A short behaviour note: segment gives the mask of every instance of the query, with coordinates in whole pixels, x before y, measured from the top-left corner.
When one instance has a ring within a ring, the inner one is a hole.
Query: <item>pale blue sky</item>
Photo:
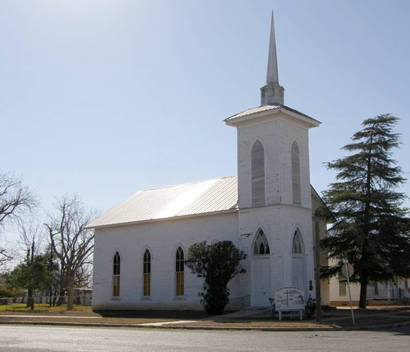
[[[410,63],[410,1],[262,0],[205,0],[141,0],[135,1],[115,0],[34,0],[28,1],[0,0],[0,107],[2,152],[0,168],[18,175],[36,193],[46,210],[55,196],[77,192],[87,205],[102,212],[140,189],[236,174],[236,130],[224,125],[223,119],[241,110],[259,105],[259,89],[265,81],[270,14],[274,8],[275,14],[280,82],[285,88],[285,104],[323,121],[322,126],[310,133],[311,182],[321,192],[334,177],[321,164],[341,156],[340,147],[345,144],[364,118],[388,112],[401,117],[402,148],[396,155],[404,169],[406,177],[410,177],[410,106],[409,101]],[[406,184],[405,191],[410,194],[410,187]]]

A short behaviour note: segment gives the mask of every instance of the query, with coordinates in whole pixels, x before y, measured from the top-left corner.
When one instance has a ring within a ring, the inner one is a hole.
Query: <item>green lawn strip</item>
[[[358,309],[354,311],[355,318],[358,325],[363,325],[388,324],[392,324],[404,321],[410,320],[410,311],[407,307],[396,309],[392,309],[390,308],[382,310],[380,309],[375,310],[371,309],[361,310]],[[338,312],[333,312],[333,314],[323,314],[323,321],[330,323],[336,323],[340,325],[347,326],[351,326],[351,318],[350,311],[344,310],[343,311],[339,310]]]
[[[24,304],[0,305],[0,322],[19,322],[57,324],[71,323],[75,324],[110,325],[134,325],[181,320],[191,320],[193,321],[175,325],[175,327],[182,327],[193,328],[197,327],[210,328],[248,328],[309,329],[319,328],[323,329],[342,328],[352,328],[350,310],[335,310],[324,312],[322,323],[317,323],[313,320],[298,321],[286,319],[282,321],[274,320],[269,312],[244,318],[230,318],[222,316],[202,316],[195,312],[181,314],[180,312],[163,314],[151,311],[144,312],[132,312],[138,316],[127,316],[128,311],[120,312],[115,316],[100,315],[92,312],[91,307],[83,306],[75,306],[73,311],[67,311],[65,306],[53,307],[43,304],[36,305],[35,310],[31,312]],[[410,311],[408,306],[394,309],[390,308],[373,310],[356,310],[355,314],[357,323],[356,327],[364,327],[374,325],[388,324],[392,325],[410,320]],[[3,315],[16,315],[9,318]],[[32,315],[23,317],[18,315]]]
[[[69,317],[64,319],[52,317],[42,317],[36,318],[35,316],[31,317],[20,317],[17,315],[14,317],[2,317],[0,314],[0,323],[12,323],[16,322],[37,323],[39,324],[44,323],[51,324],[49,323],[64,324],[80,324],[103,325],[107,324],[112,325],[135,325],[147,323],[155,323],[160,322],[171,321],[169,320],[160,319],[138,318],[83,318]]]
[[[90,306],[82,306],[78,305],[74,306],[73,310],[67,311],[66,305],[57,306],[51,307],[47,304],[36,304],[33,311],[27,308],[25,304],[12,304],[10,305],[0,305],[0,313],[28,313],[26,314],[35,313],[39,313],[46,314],[44,313],[65,314],[67,313],[72,314],[80,314],[82,315],[93,314]]]

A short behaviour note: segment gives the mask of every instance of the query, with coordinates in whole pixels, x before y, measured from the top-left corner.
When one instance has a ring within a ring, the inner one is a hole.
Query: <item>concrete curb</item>
[[[0,325],[28,325],[51,326],[93,327],[110,328],[127,328],[150,329],[177,330],[195,330],[218,331],[258,331],[285,332],[300,331],[304,332],[323,331],[351,331],[370,330],[389,329],[407,326],[410,326],[410,320],[392,324],[383,324],[362,326],[350,327],[343,327],[335,325],[328,327],[295,328],[287,327],[280,328],[278,327],[237,327],[229,326],[225,327],[195,326],[177,326],[173,325],[167,326],[144,326],[140,324],[122,324],[100,323],[63,322],[65,321],[58,322],[36,321],[19,321],[9,322],[0,320]]]
[[[51,326],[68,326],[79,327],[124,328],[152,329],[173,330],[196,330],[219,331],[284,331],[282,332],[291,331],[328,331],[341,330],[341,327],[317,328],[270,328],[264,327],[260,328],[256,327],[231,327],[189,326],[177,326],[173,325],[167,326],[150,326],[138,324],[128,324],[92,323],[60,322],[20,321],[8,322],[4,321],[0,321],[0,325],[28,325]]]

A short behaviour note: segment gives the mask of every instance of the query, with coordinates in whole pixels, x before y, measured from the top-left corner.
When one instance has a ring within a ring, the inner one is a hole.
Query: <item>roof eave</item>
[[[238,211],[237,207],[229,209],[218,211],[208,212],[195,214],[179,215],[171,217],[154,219],[150,219],[133,221],[113,223],[106,224],[96,225],[91,224],[86,226],[86,228],[95,230],[98,229],[129,226],[144,224],[153,223],[182,220],[199,217],[218,215],[222,215],[226,214],[235,213]]]
[[[236,115],[231,116],[223,121],[229,126],[236,126],[241,123],[251,121],[257,121],[264,118],[269,117],[269,115],[276,114],[279,112],[281,112],[306,124],[310,128],[318,127],[321,123],[321,122],[307,115],[286,106],[276,106],[274,108],[262,111],[258,111],[248,114],[241,116],[235,117]]]
[[[326,203],[317,191],[313,186],[312,184],[311,186],[312,194],[317,198],[320,204],[322,204],[322,206],[325,210],[326,208],[327,216],[330,218],[334,219],[334,217],[331,211]]]

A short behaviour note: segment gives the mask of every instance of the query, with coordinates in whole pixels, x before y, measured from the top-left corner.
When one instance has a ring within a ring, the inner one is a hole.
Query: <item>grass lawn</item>
[[[51,307],[47,304],[35,304],[34,310],[32,311],[28,308],[27,308],[25,304],[11,304],[7,305],[0,305],[0,313],[11,313],[9,312],[16,313],[64,313],[68,312],[66,307],[66,305]],[[83,314],[92,313],[91,307],[87,306],[75,305],[72,311],[68,311],[71,313],[77,314],[79,313]]]
[[[8,305],[0,305],[0,322],[17,322],[57,324],[93,324],[102,325],[106,324],[115,325],[119,325],[123,324],[130,325],[135,325],[147,323],[161,322],[175,320],[167,318],[151,316],[135,317],[123,317],[119,316],[115,317],[101,317],[99,314],[93,313],[90,306],[85,306],[75,305],[73,310],[67,312],[66,305],[53,307],[49,307],[48,304],[35,304],[35,309],[32,311],[27,308],[25,304],[10,304]]]

